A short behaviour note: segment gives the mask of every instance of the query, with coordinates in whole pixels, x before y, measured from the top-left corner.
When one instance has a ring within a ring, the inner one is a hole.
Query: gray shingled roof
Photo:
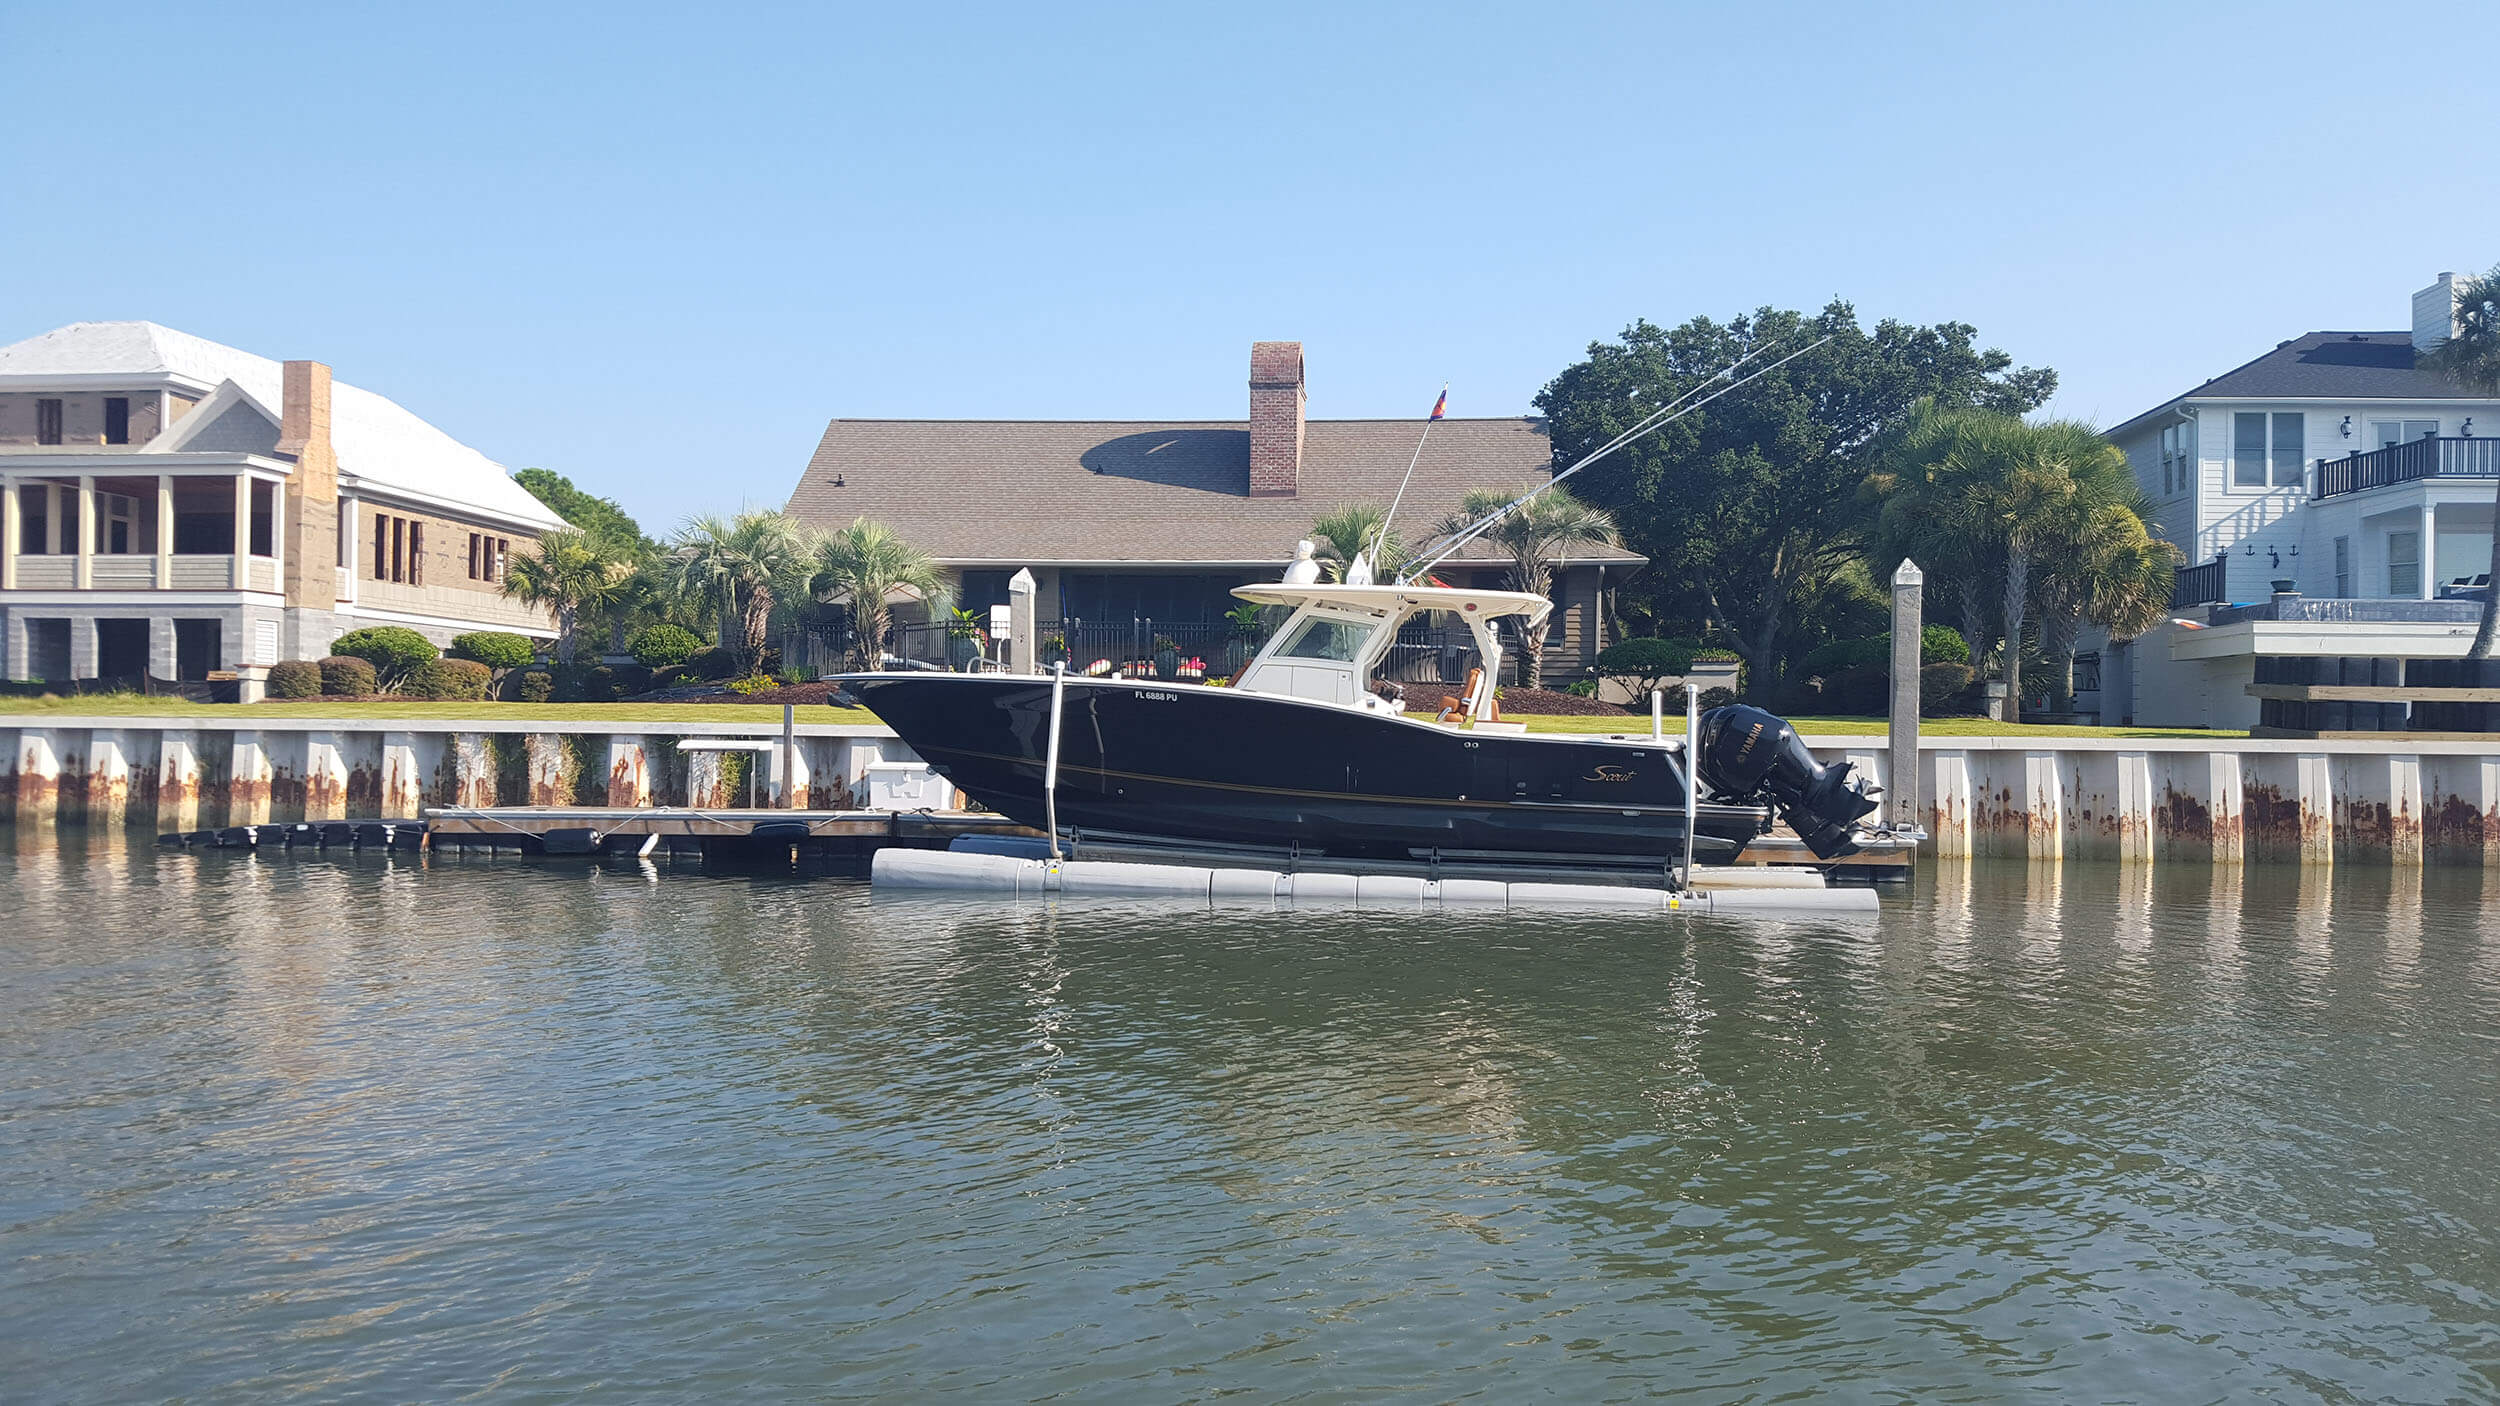
[[[1248,497],[1249,432],[1245,422],[904,421],[833,420],[788,504],[789,512],[824,530],[864,517],[883,522],[941,561],[950,563],[1167,562],[1245,564],[1285,562],[1316,518],[1349,503],[1390,502],[1422,428],[1417,421],[1308,421],[1297,496]],[[1542,420],[1508,419],[1445,420],[1434,427],[1398,515],[1400,536],[1416,543],[1472,488],[1523,488],[1550,472],[1550,450]],[[1576,559],[1632,564],[1646,560],[1624,549],[1576,553]]]
[[[2417,366],[2410,332],[2364,332],[2320,331],[2297,337],[2254,359],[2111,429],[2108,433],[2117,435],[2192,398],[2266,399],[2369,399],[2414,400],[2487,399],[2428,369]]]

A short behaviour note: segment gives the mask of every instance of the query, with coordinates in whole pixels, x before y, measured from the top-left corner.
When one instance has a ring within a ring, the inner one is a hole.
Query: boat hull
[[[1678,758],[1647,740],[1493,734],[1237,690],[1136,681],[1070,679],[1066,682],[1056,809],[1059,826],[1224,845],[1293,846],[1335,855],[1405,858],[1426,854],[1642,857],[1668,862],[1682,856],[1686,778]],[[1052,682],[1020,675],[856,674],[840,681],[933,767],[983,805],[1036,828],[1045,825],[1043,777],[1052,705]],[[1728,861],[1768,823],[1760,807],[1703,805],[1694,854],[1702,862]]]

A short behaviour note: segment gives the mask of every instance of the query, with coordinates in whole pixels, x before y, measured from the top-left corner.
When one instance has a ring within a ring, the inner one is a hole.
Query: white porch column
[[[22,528],[22,508],[18,483],[12,478],[0,477],[0,590],[16,588],[17,560]]]
[[[235,590],[249,589],[250,506],[251,490],[249,473],[245,471],[237,474],[234,483],[234,524],[230,582]]]
[[[76,494],[78,522],[73,584],[78,589],[90,589],[92,585],[92,561],[96,538],[94,478],[90,475],[80,475],[77,480]]]
[[[174,510],[173,478],[168,475],[159,475],[157,481],[157,511],[156,562],[154,570],[154,584],[159,590],[172,587],[172,556],[174,548]]]
[[[2420,599],[2427,601],[2435,599],[2437,593],[2435,508],[2426,493],[2420,512]]]

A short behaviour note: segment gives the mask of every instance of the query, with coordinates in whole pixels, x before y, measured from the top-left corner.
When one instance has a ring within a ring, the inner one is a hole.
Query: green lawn
[[[780,706],[764,704],[574,703],[447,702],[401,699],[373,701],[305,700],[242,705],[196,704],[176,698],[121,694],[0,698],[0,717],[15,714],[101,716],[295,719],[320,718],[437,721],[507,721],[533,719],[563,722],[667,723],[672,722],[738,723],[763,728],[779,726]],[[796,719],[807,724],[874,725],[878,720],[866,710],[800,705]]]

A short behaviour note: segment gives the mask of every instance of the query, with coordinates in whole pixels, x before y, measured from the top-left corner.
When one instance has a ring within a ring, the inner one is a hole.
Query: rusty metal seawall
[[[678,749],[678,742],[702,738],[781,739],[781,721],[622,726],[524,717],[496,725],[343,719],[225,719],[0,715],[0,822],[21,826],[128,826],[164,832],[215,826],[360,817],[415,819],[426,806],[728,806],[746,803],[748,767],[763,768],[756,793],[775,808],[865,806],[867,769],[878,763],[916,761],[912,751],[881,726],[798,726],[785,760],[781,747],[752,755]]]

